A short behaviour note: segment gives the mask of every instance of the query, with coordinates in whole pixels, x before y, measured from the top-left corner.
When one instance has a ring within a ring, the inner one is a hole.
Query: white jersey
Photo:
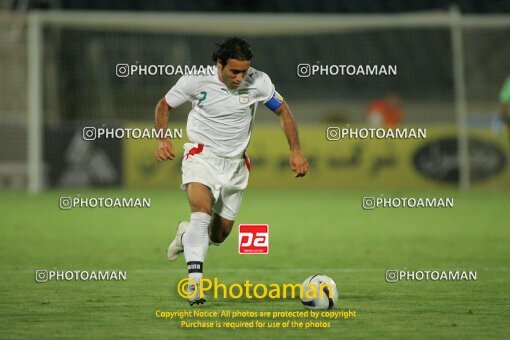
[[[166,103],[174,109],[187,101],[192,102],[192,109],[189,114],[187,122],[187,135],[189,140],[194,143],[199,143],[208,147],[218,156],[230,158],[241,157],[249,144],[254,117],[259,102],[265,103],[273,96],[275,89],[268,75],[262,72],[250,67],[243,81],[237,89],[230,89],[218,79],[217,67],[214,67],[213,75],[187,75],[181,77],[165,96]]]

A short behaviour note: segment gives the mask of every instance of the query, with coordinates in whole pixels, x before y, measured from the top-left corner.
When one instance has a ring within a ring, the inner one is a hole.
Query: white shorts
[[[229,220],[234,221],[242,200],[243,192],[248,183],[249,175],[249,161],[247,157],[241,158],[225,158],[217,156],[209,149],[201,144],[184,143],[184,158],[182,164],[182,182],[181,189],[186,190],[187,183],[197,182],[205,185],[209,187],[214,197],[213,210],[215,213]]]

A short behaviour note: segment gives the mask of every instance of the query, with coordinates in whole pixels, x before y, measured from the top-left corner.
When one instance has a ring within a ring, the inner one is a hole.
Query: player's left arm
[[[279,118],[280,124],[286,136],[290,149],[290,165],[292,169],[296,174],[295,177],[304,177],[308,170],[308,163],[301,149],[297,126],[289,106],[282,97],[282,101],[278,108],[274,109],[273,111]]]

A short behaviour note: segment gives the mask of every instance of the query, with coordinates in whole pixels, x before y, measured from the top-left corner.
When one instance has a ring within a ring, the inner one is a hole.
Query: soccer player
[[[499,95],[500,103],[498,110],[498,114],[495,121],[493,123],[493,131],[495,131],[498,135],[504,123],[507,125],[510,132],[510,76],[508,76],[505,81],[502,87]]]
[[[278,116],[290,148],[290,165],[296,177],[303,177],[308,172],[308,163],[301,150],[296,123],[287,103],[276,91],[268,75],[251,67],[252,53],[250,46],[244,39],[232,37],[217,45],[217,50],[213,54],[214,74],[182,76],[156,106],[155,123],[157,129],[167,129],[169,110],[190,101],[193,105],[187,120],[187,135],[190,142],[184,145],[184,158],[182,164],[182,182],[181,189],[186,190],[191,211],[190,222],[179,222],[175,239],[170,243],[167,253],[169,260],[174,261],[183,251],[190,278],[197,285],[189,285],[190,292],[189,305],[205,303],[205,299],[201,298],[198,289],[203,273],[203,267],[209,244],[219,245],[227,238],[233,226],[249,176],[250,165],[246,150],[250,140],[253,122],[258,103],[262,102]],[[176,154],[170,139],[162,139],[157,141],[156,160],[173,160]]]
[[[394,91],[389,91],[385,96],[371,103],[367,111],[367,116],[369,124],[373,127],[378,128],[382,127],[387,128],[394,128],[401,124],[404,118],[404,113],[400,103],[401,101],[399,94]]]

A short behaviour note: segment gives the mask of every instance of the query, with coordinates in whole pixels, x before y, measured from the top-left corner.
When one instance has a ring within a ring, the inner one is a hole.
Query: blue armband
[[[282,104],[284,99],[283,98],[277,91],[274,91],[273,95],[265,104],[266,107],[273,111],[277,110],[281,105]]]

